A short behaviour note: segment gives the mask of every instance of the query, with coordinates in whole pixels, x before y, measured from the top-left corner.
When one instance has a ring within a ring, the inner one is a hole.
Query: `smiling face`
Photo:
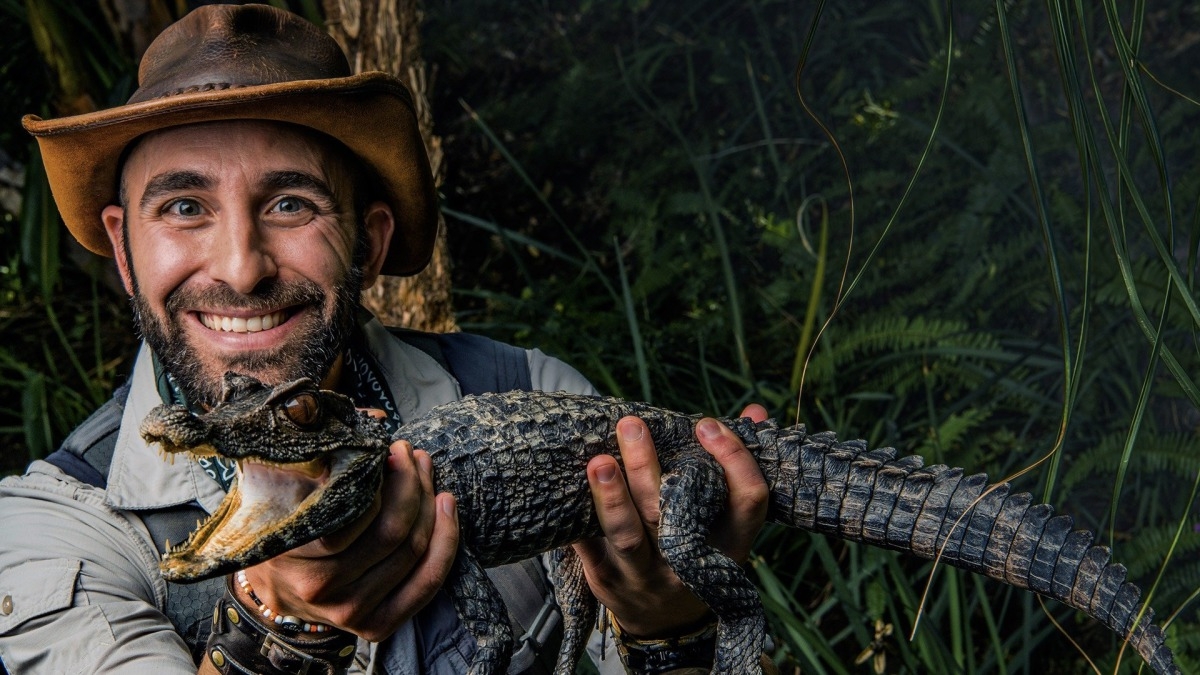
[[[166,129],[143,137],[129,155],[122,172],[123,206],[107,206],[102,214],[127,291],[131,294],[139,331],[179,383],[190,402],[208,406],[219,399],[224,372],[232,370],[275,385],[304,376],[323,381],[341,354],[353,322],[359,291],[376,280],[393,228],[392,213],[382,201],[354,208],[354,173],[347,152],[330,140],[299,128],[268,122],[237,121],[211,123]]]

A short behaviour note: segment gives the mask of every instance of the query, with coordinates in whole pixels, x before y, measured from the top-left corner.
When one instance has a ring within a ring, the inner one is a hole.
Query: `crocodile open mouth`
[[[305,462],[288,464],[249,458],[237,463],[238,486],[242,494],[242,507],[239,512],[256,514],[255,519],[271,521],[283,519],[297,510],[306,498],[322,488],[329,480],[330,468],[328,458],[319,458]]]
[[[268,559],[267,550],[280,550],[279,540],[284,541],[284,549],[294,548],[335,530],[366,511],[338,498],[338,493],[350,493],[357,489],[378,490],[378,480],[371,486],[371,476],[380,474],[374,469],[383,458],[376,453],[345,450],[306,462],[284,463],[248,458],[236,461],[237,479],[216,511],[199,525],[185,542],[168,547],[159,565],[167,580],[196,581],[253,565]]]

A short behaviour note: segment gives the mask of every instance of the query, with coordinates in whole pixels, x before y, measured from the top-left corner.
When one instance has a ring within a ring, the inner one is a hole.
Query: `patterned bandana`
[[[389,434],[394,433],[399,425],[399,416],[383,381],[378,374],[378,365],[362,343],[362,333],[357,331],[345,353],[345,367],[349,384],[349,394],[357,407],[381,409],[387,413],[385,423]],[[153,361],[157,389],[161,399],[166,404],[180,404],[191,408],[173,377],[161,364],[158,357],[154,354]],[[236,474],[234,462],[216,457],[203,457],[196,460],[207,475],[219,484],[227,493]]]

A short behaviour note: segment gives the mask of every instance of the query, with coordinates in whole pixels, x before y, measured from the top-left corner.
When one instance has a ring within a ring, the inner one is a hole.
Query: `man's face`
[[[391,231],[390,211],[380,219],[381,202],[368,207],[361,241],[354,210],[352,177],[347,160],[326,141],[288,126],[259,122],[222,122],[166,129],[143,138],[129,156],[122,173],[125,208],[107,206],[103,214],[125,284],[131,294],[139,330],[194,404],[210,405],[218,399],[223,375],[229,369],[273,384],[304,376],[323,379],[345,346],[364,278],[373,282]]]

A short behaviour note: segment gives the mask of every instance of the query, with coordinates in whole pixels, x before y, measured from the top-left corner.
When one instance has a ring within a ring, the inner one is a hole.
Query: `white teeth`
[[[283,312],[275,312],[268,314],[249,318],[222,316],[212,314],[202,313],[199,316],[201,323],[209,329],[223,332],[252,333],[271,329],[281,324],[285,318]]]

